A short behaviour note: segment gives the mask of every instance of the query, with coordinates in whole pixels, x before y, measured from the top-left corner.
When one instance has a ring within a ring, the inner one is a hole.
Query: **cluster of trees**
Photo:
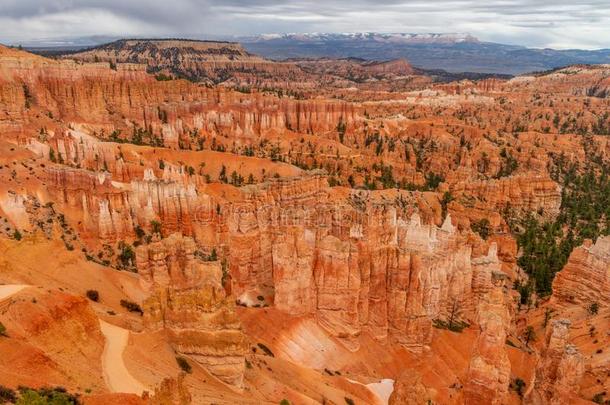
[[[418,185],[410,182],[405,178],[399,181],[394,178],[392,165],[380,164],[373,164],[373,170],[379,172],[380,176],[371,177],[371,175],[367,173],[365,174],[362,187],[369,190],[397,188],[409,191],[433,191],[437,189],[441,183],[445,180],[443,176],[433,172],[429,172],[425,174],[425,183],[422,185]],[[353,175],[348,176],[348,184],[353,188],[357,187]]]
[[[0,385],[0,403],[7,403],[21,405],[77,405],[82,403],[77,395],[70,394],[65,388],[61,387],[46,388],[46,387],[36,389],[23,386],[18,387],[16,390]]]
[[[522,294],[528,294],[533,290],[541,296],[550,294],[554,275],[564,267],[573,249],[582,244],[585,239],[595,240],[601,235],[610,235],[610,165],[595,151],[593,141],[585,136],[583,140],[587,158],[584,163],[568,162],[564,155],[555,156],[551,174],[554,180],[562,185],[562,201],[559,214],[555,220],[543,222],[536,215],[529,215],[521,221],[512,224],[517,234],[517,242],[522,253],[517,263],[530,277],[531,286],[521,285]]]
[[[511,153],[504,148],[500,152],[500,156],[502,159],[502,163],[499,171],[495,176],[495,178],[499,178],[506,177],[510,176],[513,172],[517,170],[518,166],[518,162]]]
[[[220,173],[218,178],[220,182],[225,183],[231,184],[237,187],[243,186],[245,184],[254,184],[255,182],[254,176],[250,173],[247,180],[240,174],[233,170],[230,175],[230,179],[227,175],[227,170],[225,165],[222,165]]]

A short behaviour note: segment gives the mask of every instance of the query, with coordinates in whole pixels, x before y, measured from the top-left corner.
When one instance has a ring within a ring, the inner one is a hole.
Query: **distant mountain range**
[[[451,72],[467,72],[513,74],[518,74],[535,71],[541,71],[574,64],[610,64],[610,49],[592,50],[567,50],[539,49],[481,41],[471,35],[459,33],[454,34],[362,33],[311,33],[309,34],[269,34],[247,37],[233,38],[243,44],[248,51],[273,59],[324,57],[340,58],[353,57],[375,60],[385,60],[406,58],[416,67],[427,69],[441,69]]]
[[[543,49],[481,41],[472,35],[461,33],[437,33],[423,34],[401,33],[296,33],[292,34],[263,34],[254,36],[236,37],[219,36],[206,39],[235,41],[242,43],[247,51],[273,60],[313,58],[358,58],[377,61],[382,60],[407,59],[415,67],[428,70],[442,70],[452,73],[466,72],[516,75],[529,72],[542,71],[575,64],[610,64],[610,49],[590,50],[571,49],[567,50]],[[61,53],[78,50],[109,42],[115,38],[98,36],[69,39],[62,41],[30,43],[24,45],[27,49],[44,54]]]

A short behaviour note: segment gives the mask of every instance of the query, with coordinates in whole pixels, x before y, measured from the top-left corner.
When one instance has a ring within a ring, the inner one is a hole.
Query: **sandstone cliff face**
[[[195,257],[196,245],[192,239],[173,233],[168,238],[137,248],[137,266],[142,286],[151,295],[144,302],[145,322],[150,329],[163,329],[167,331],[171,343],[177,352],[188,356],[205,367],[214,375],[225,382],[241,388],[243,384],[243,375],[245,367],[244,356],[247,350],[247,343],[234,309],[234,302],[227,296],[222,284],[222,270],[219,262],[202,262]]]
[[[499,212],[507,207],[521,213],[535,212],[539,210],[550,217],[558,214],[561,202],[561,187],[548,177],[527,175],[529,176],[515,176],[491,181],[471,182],[460,183],[452,187],[452,191],[459,195],[476,196],[479,201],[480,208],[495,212]]]
[[[119,64],[115,70],[109,68],[107,63],[79,63],[67,60],[55,61],[12,50],[0,52],[0,80],[3,84],[0,93],[0,107],[9,114],[5,120],[0,121],[0,128],[22,136],[29,123],[42,120],[34,114],[40,111],[62,121],[77,124],[91,125],[98,130],[105,129],[108,134],[119,128],[126,134],[131,133],[135,124],[162,139],[165,146],[177,148],[181,142],[189,143],[189,134],[196,130],[215,135],[229,135],[237,139],[248,139],[270,130],[327,131],[334,129],[339,121],[350,122],[358,116],[353,105],[337,101],[280,99],[259,93],[243,94],[223,89],[198,86],[183,80],[160,82],[147,74],[143,65]],[[44,124],[57,125],[51,121]]]
[[[599,238],[594,245],[589,242],[573,251],[566,265],[556,276],[553,282],[553,297],[560,304],[576,303],[585,306],[595,302],[602,308],[610,306],[610,236]]]
[[[541,353],[539,362],[536,369],[536,376],[534,389],[530,398],[534,404],[570,404],[578,396],[580,381],[585,371],[584,358],[576,346],[569,344],[569,331],[571,323],[568,319],[560,319],[554,321],[547,331],[544,348]]]
[[[430,398],[425,386],[423,384],[421,380],[421,376],[417,370],[413,369],[408,369],[402,374],[394,385],[394,390],[391,395],[388,402],[389,405],[418,404],[425,404]]]
[[[474,319],[474,305],[490,286],[492,267],[499,266],[495,248],[491,251],[489,260],[472,260],[470,248],[465,239],[453,226],[449,216],[441,228],[431,225],[423,225],[418,214],[408,214],[387,203],[373,203],[365,192],[354,192],[346,201],[331,199],[320,177],[299,180],[274,182],[265,187],[248,189],[245,199],[228,220],[229,237],[228,248],[234,291],[242,303],[252,305],[258,295],[271,296],[277,308],[293,315],[313,315],[323,327],[353,349],[358,348],[358,336],[365,330],[380,340],[390,339],[414,350],[420,350],[431,340],[433,319],[446,319],[454,306],[460,306],[462,320]]]
[[[507,82],[505,87],[521,90],[534,88],[539,91],[553,91],[564,95],[583,96],[607,97],[610,89],[610,82],[608,79],[610,75],[610,68],[606,65],[576,65],[559,69],[537,77],[529,76],[518,77]]]
[[[321,174],[312,174],[291,179],[273,180],[261,185],[243,187],[235,197],[228,201],[209,194],[178,172],[164,172],[165,180],[157,179],[151,171],[145,171],[142,179],[125,183],[113,182],[110,175],[75,169],[49,169],[50,192],[68,207],[73,207],[81,233],[109,242],[133,238],[137,225],[148,231],[152,220],[162,222],[164,234],[179,232],[192,236],[207,253],[214,248],[226,254],[233,285],[232,290],[240,302],[246,305],[263,304],[258,297],[292,315],[312,315],[332,334],[342,339],[347,346],[355,350],[359,346],[358,337],[364,330],[383,341],[389,339],[413,350],[420,350],[432,340],[432,320],[446,319],[456,306],[460,308],[460,319],[474,321],[478,302],[491,289],[491,273],[500,269],[495,244],[487,256],[474,259],[467,235],[456,231],[449,215],[441,228],[423,224],[415,208],[423,203],[406,191],[389,200],[375,193],[353,192],[346,197],[336,197]],[[394,203],[400,199],[411,208],[399,210]]]
[[[505,296],[502,290],[504,276],[495,273],[494,286],[482,299],[478,306],[477,321],[480,331],[472,355],[468,372],[467,382],[465,386],[465,403],[475,403],[500,404],[504,403],[508,389],[511,367],[506,350],[506,343],[507,331],[510,324],[510,315]]]
[[[561,189],[550,178],[549,162],[557,155],[569,162],[583,162],[587,156],[582,137],[569,132],[600,133],[594,145],[603,158],[610,150],[610,138],[600,136],[608,125],[606,99],[578,96],[596,80],[592,95],[603,96],[608,69],[580,69],[541,77],[432,85],[425,91],[403,93],[383,80],[367,84],[369,91],[339,90],[350,83],[349,75],[378,76],[409,82],[410,66],[403,61],[384,63],[329,62],[316,67],[334,76],[317,84],[315,97],[301,100],[275,92],[236,93],[225,88],[200,86],[181,80],[158,81],[140,64],[120,63],[113,70],[108,63],[55,61],[0,47],[0,205],[4,237],[40,228],[52,239],[56,218],[63,214],[75,248],[106,249],[118,241],[148,243],[153,221],[161,223],[163,238],[137,248],[137,267],[148,298],[144,303],[146,324],[150,331],[164,330],[175,351],[198,362],[223,381],[242,387],[247,343],[233,308],[234,302],[251,307],[276,306],[271,310],[244,309],[242,314],[268,312],[289,323],[299,321],[320,331],[314,321],[354,352],[363,342],[395,352],[435,350],[433,321],[457,318],[479,332],[472,351],[459,361],[468,367],[464,396],[474,404],[506,401],[509,370],[504,342],[510,322],[511,303],[500,290],[501,271],[517,274],[517,247],[501,215],[507,206],[519,214],[535,211],[554,217],[560,207]],[[581,308],[593,301],[608,307],[608,238],[576,250],[555,281],[554,299],[561,304],[576,302]],[[576,396],[582,360],[560,328],[550,334],[540,364],[535,393],[543,404]],[[288,78],[292,69],[253,60],[238,49],[210,46],[176,62],[181,68],[211,78],[233,68],[235,85],[251,79],[246,69]],[[148,63],[156,73],[172,68],[174,54],[171,43],[164,47],[138,49],[117,55],[120,60]],[[393,402],[421,400],[427,395],[416,371],[398,378]],[[95,347],[84,348],[99,358],[100,342],[94,316],[81,299],[68,299],[66,312],[81,313]],[[166,380],[159,399],[179,402],[188,397],[178,383]],[[495,233],[486,242],[471,233],[471,222],[488,218]],[[225,266],[203,260],[214,249]],[[228,184],[232,171],[251,180]],[[51,326],[57,321],[42,311],[40,318]],[[605,364],[594,371],[595,378],[608,374]],[[153,64],[162,53],[170,65]],[[79,329],[66,326],[69,335],[83,335]],[[113,49],[100,60],[113,60]],[[220,168],[226,166],[225,180],[220,180]],[[269,339],[282,338],[281,328]],[[456,338],[468,340],[472,330]],[[447,203],[444,192],[456,199]]]
[[[48,169],[49,190],[56,200],[74,210],[67,214],[78,221],[78,228],[85,237],[92,236],[111,242],[134,237],[136,226],[149,231],[151,221],[158,221],[163,224],[164,233],[181,232],[187,235],[202,234],[208,235],[216,229],[217,216],[215,199],[209,195],[198,193],[194,184],[187,182],[182,171],[173,172],[169,167],[165,170],[166,179],[157,179],[151,170],[145,171],[140,179],[125,183],[112,181],[112,176],[104,172],[93,173],[88,171],[76,169]]]

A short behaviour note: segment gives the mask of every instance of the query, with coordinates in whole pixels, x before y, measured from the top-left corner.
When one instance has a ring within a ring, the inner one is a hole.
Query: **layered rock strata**
[[[490,287],[492,270],[499,266],[495,247],[491,249],[489,258],[473,261],[471,248],[466,237],[455,229],[449,215],[441,228],[423,224],[418,213],[407,214],[390,203],[373,203],[366,192],[355,192],[345,200],[332,200],[319,177],[304,180],[272,183],[262,188],[253,188],[228,222],[230,263],[235,292],[243,304],[255,303],[258,295],[272,295],[276,306],[291,315],[312,315],[332,334],[342,339],[347,346],[356,350],[359,336],[364,330],[381,340],[390,339],[415,350],[420,350],[431,341],[433,319],[446,319],[454,306],[459,306],[462,320],[473,320],[475,303]]]
[[[556,276],[553,282],[553,297],[559,304],[575,303],[586,306],[596,302],[601,307],[610,307],[610,236],[599,238],[595,244],[588,242],[573,251],[564,267]]]
[[[192,239],[178,234],[173,234],[167,238],[136,249],[137,266],[142,286],[150,294],[143,304],[146,325],[153,330],[163,329],[167,331],[172,345],[178,353],[188,356],[205,367],[216,377],[227,383],[241,388],[243,384],[243,375],[245,368],[244,358],[248,345],[235,312],[233,301],[228,297],[222,285],[223,273],[219,262],[203,262],[195,258],[196,245]]]
[[[503,288],[504,274],[494,273],[493,286],[482,299],[478,306],[477,321],[479,332],[470,361],[464,395],[465,403],[503,404],[505,400],[510,380],[511,366],[506,349],[506,343],[507,331],[510,324],[510,315]]]
[[[577,347],[569,343],[570,326],[571,322],[566,319],[559,319],[554,321],[547,331],[544,347],[540,355],[540,359],[536,369],[535,386],[530,399],[535,404],[570,404],[578,395],[580,388],[580,383],[585,371],[584,357],[579,351]]]

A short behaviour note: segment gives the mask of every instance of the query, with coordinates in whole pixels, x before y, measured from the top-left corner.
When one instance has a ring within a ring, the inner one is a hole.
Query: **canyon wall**
[[[374,201],[373,194],[356,190],[345,199],[332,199],[331,189],[323,187],[322,178],[315,176],[298,180],[271,182],[264,186],[247,188],[244,200],[228,221],[230,267],[235,294],[243,305],[254,305],[258,296],[270,296],[277,308],[292,315],[313,315],[321,325],[352,349],[357,349],[359,336],[364,330],[381,340],[390,339],[414,350],[420,350],[431,341],[433,319],[446,319],[453,308],[460,307],[460,319],[473,321],[475,304],[490,287],[492,269],[499,266],[495,247],[491,248],[489,259],[471,259],[472,253],[466,237],[455,229],[449,215],[441,228],[423,224],[417,212],[403,212],[392,203]]]
[[[266,95],[261,93],[245,94],[217,87],[198,86],[184,80],[159,81],[147,74],[143,65],[119,64],[114,71],[105,63],[80,63],[68,60],[56,61],[31,55],[26,57],[13,50],[1,50],[0,55],[0,81],[2,85],[0,93],[0,107],[9,115],[0,124],[0,129],[23,135],[27,132],[30,123],[43,120],[37,114],[42,113],[57,120],[90,126],[98,130],[105,129],[108,134],[119,128],[126,135],[132,132],[134,125],[159,136],[166,147],[178,148],[180,142],[189,142],[189,134],[196,130],[216,135],[220,134],[245,141],[268,131],[289,129],[302,132],[321,132],[333,130],[341,120],[346,123],[358,118],[355,105],[339,101],[317,100],[297,100]],[[58,125],[52,121],[45,124]]]
[[[599,238],[595,244],[588,242],[574,250],[570,256],[567,263],[562,270],[558,272],[553,282],[553,298],[560,304],[575,303],[584,306],[596,303],[602,308],[610,307],[610,236]]]

